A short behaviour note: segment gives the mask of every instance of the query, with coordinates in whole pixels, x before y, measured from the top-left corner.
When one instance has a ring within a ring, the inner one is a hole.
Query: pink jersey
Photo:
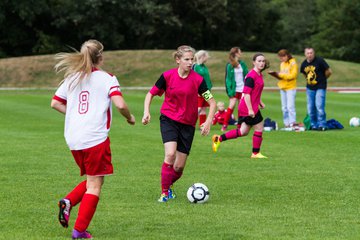
[[[69,89],[69,86],[71,78],[67,78],[57,90],[53,99],[66,103],[65,126],[64,133],[67,144],[71,150],[81,150],[95,146],[103,142],[107,139],[110,128],[112,112],[111,101],[111,96],[117,95],[121,95],[119,84],[116,77],[103,71],[94,68],[89,78],[85,79],[72,90]]]
[[[245,79],[245,83],[243,91],[243,94],[250,94],[251,102],[252,107],[255,115],[258,111],[261,98],[262,91],[264,87],[263,75],[261,73],[259,74],[253,69],[246,75]],[[243,96],[238,107],[239,116],[248,116],[248,109],[247,107]]]
[[[198,98],[198,94],[201,95],[208,90],[206,83],[202,76],[195,72],[196,71],[191,70],[188,76],[184,79],[179,76],[177,68],[166,71],[163,73],[155,84],[150,91],[151,94],[161,96],[165,91],[165,98],[161,108],[161,114],[162,114],[175,121],[185,124],[195,126],[197,120],[198,114],[197,104]]]

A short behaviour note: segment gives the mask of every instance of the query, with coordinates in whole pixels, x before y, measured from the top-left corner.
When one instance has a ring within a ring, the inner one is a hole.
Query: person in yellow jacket
[[[283,114],[283,120],[285,127],[293,127],[296,123],[296,109],[295,105],[296,93],[296,89],[297,85],[296,84],[298,73],[298,66],[296,60],[292,56],[287,49],[282,49],[278,51],[278,56],[281,62],[280,67],[280,71],[278,72],[271,71],[267,72],[272,76],[275,77],[279,80],[277,85],[280,89],[281,101],[282,110]]]

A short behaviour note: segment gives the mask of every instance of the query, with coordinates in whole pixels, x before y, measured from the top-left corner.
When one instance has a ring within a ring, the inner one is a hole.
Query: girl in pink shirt
[[[141,122],[145,125],[149,123],[151,118],[150,113],[150,108],[151,102],[154,96],[162,96],[165,92],[165,97],[160,112],[160,126],[165,152],[165,156],[161,171],[161,184],[162,192],[158,202],[165,202],[175,197],[172,186],[182,175],[183,170],[192,145],[198,113],[197,105],[198,95],[202,96],[210,105],[210,110],[205,122],[201,125],[201,135],[208,135],[212,121],[216,108],[216,103],[203,77],[191,69],[193,62],[195,50],[189,46],[180,46],[173,55],[178,67],[167,71],[162,74],[155,84],[147,94],[144,103],[144,114]]]
[[[232,139],[245,136],[247,135],[252,127],[254,128],[253,141],[253,148],[251,158],[268,158],[260,153],[260,147],[262,142],[263,122],[263,118],[259,109],[265,107],[265,105],[261,100],[261,96],[264,85],[262,71],[268,68],[268,63],[262,53],[258,53],[253,56],[253,62],[254,68],[246,75],[245,80],[245,85],[243,91],[243,96],[241,99],[238,109],[239,114],[238,127],[237,129],[231,130],[221,135],[213,135],[212,140],[213,142],[212,147],[214,152],[218,152],[217,151],[221,142]]]

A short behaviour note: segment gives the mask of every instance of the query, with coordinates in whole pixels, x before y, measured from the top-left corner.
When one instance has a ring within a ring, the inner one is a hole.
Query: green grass
[[[110,136],[115,174],[106,178],[98,208],[89,229],[97,239],[360,239],[360,169],[359,156],[360,128],[348,128],[348,121],[351,117],[360,115],[358,105],[359,94],[343,94],[328,92],[327,109],[328,118],[335,118],[344,125],[346,129],[321,132],[265,132],[261,152],[270,158],[262,161],[249,159],[251,149],[251,136],[226,142],[221,145],[218,154],[212,153],[210,136],[204,138],[197,132],[183,177],[176,183],[177,199],[164,204],[156,203],[160,193],[160,169],[163,159],[163,150],[159,129],[158,113],[162,99],[155,98],[152,105],[152,122],[147,127],[140,124],[145,92],[124,90],[125,98],[137,119],[136,126],[130,126],[115,112]],[[2,91],[0,95],[0,145],[0,174],[1,198],[0,239],[70,239],[71,229],[63,229],[57,221],[57,201],[75,186],[82,179],[63,138],[63,116],[50,108],[51,91]],[[190,204],[185,197],[187,189],[193,182],[203,182],[209,187],[211,194],[209,201],[202,205]],[[263,100],[267,106],[262,115],[277,121],[281,127],[280,97],[278,92],[265,92]],[[299,92],[297,96],[298,122],[305,117],[305,92]],[[217,100],[227,100],[224,92],[213,92]],[[73,227],[78,207],[74,207],[70,224]],[[210,134],[220,133],[220,126],[215,126]]]
[[[123,86],[129,87],[150,86],[155,82],[163,71],[176,66],[175,62],[172,58],[172,52],[175,50],[122,50],[120,51],[108,51],[104,52],[105,60],[104,70],[115,74],[118,78]],[[55,55],[44,55],[42,56],[20,57],[14,58],[0,59],[0,87],[14,87],[43,88],[56,87],[60,81],[63,75],[55,75],[53,68],[55,64],[53,57]],[[331,68],[333,73],[329,80],[329,87],[360,87],[360,63],[355,63],[326,59]],[[228,60],[228,52],[224,51],[210,51],[211,57],[207,63],[210,73],[212,82],[215,87],[224,87],[225,66]],[[265,53],[266,57],[270,62],[271,70],[278,71],[280,63],[276,53]],[[255,52],[243,52],[243,59],[247,64],[248,68],[252,68],[252,57]],[[277,80],[267,74],[264,74],[266,85],[268,87],[277,87]],[[306,82],[302,74],[298,74],[298,87],[305,87]],[[304,55],[295,55],[299,67],[304,59]]]

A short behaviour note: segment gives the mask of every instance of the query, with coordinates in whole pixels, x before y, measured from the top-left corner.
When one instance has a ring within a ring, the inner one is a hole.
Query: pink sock
[[[262,132],[259,132],[255,131],[253,135],[253,153],[256,154],[260,152],[260,149],[262,141]]]
[[[91,221],[96,210],[97,205],[99,200],[99,197],[95,195],[91,194],[84,194],[84,196],[81,202],[79,209],[78,216],[75,223],[74,229],[75,229],[80,232],[84,232],[88,227]]]
[[[176,172],[173,168],[172,175],[172,184],[173,184],[182,176],[183,172],[182,171],[180,172]]]
[[[242,136],[240,129],[241,128],[236,128],[238,129],[234,129],[229,131],[224,134],[221,135],[219,141],[220,139],[220,142],[231,139],[237,138]]]
[[[66,199],[70,200],[72,207],[77,205],[82,199],[87,189],[86,186],[87,181],[85,180],[76,186],[65,198]]]
[[[173,179],[172,181],[173,175],[173,165],[168,164],[164,162],[161,169],[161,183],[162,193],[166,193],[164,194],[168,195],[168,191],[169,187],[172,185]]]

